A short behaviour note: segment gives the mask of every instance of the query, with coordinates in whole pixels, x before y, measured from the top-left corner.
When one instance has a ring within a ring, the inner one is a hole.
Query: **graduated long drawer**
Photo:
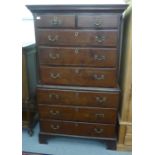
[[[116,69],[111,68],[107,69],[100,68],[96,68],[70,67],[54,67],[40,66],[40,73],[41,83],[43,84],[62,85],[66,85],[85,86],[89,86],[108,87],[117,87],[116,74]]]
[[[107,108],[116,108],[118,107],[119,97],[119,92],[104,92],[86,91],[68,90],[61,90],[57,89],[53,90],[53,89],[38,88],[37,91],[37,102],[38,104],[53,105],[63,105],[82,106],[96,107]]]
[[[58,134],[74,135],[79,136],[86,136],[97,137],[101,137],[114,138],[116,136],[115,125],[107,124],[91,123],[73,122],[69,121],[65,121],[51,120],[52,121],[46,120],[41,120],[40,123],[41,132],[45,132],[51,134],[53,133]]]
[[[58,45],[70,45],[91,46],[101,46],[116,47],[117,45],[118,34],[118,30],[65,30],[59,29],[61,30],[55,29],[37,29],[36,33],[37,43],[40,45],[51,45],[49,46]]]
[[[118,53],[116,48],[89,48],[71,47],[47,47],[43,46],[45,47],[40,47],[38,48],[39,54],[39,60],[40,64],[51,65],[61,65],[68,66],[66,65],[75,66],[82,66],[101,67],[116,67],[117,63],[117,57]]]
[[[115,109],[109,109],[89,107],[71,106],[67,106],[49,105],[51,106],[45,105],[38,105],[39,115],[40,115],[40,119],[54,119],[59,120],[76,121],[88,122],[101,123],[113,124],[116,122],[117,114],[117,110]]]

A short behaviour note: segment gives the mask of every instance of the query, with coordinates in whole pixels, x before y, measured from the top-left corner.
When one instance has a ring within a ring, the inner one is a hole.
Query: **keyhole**
[[[75,32],[75,37],[77,37],[79,33],[77,32]]]
[[[75,112],[79,112],[79,109],[77,108],[75,108]]]
[[[57,19],[57,16],[54,16],[54,21],[58,20]]]
[[[79,97],[79,92],[74,93],[76,94],[76,97]]]
[[[75,73],[78,74],[79,74],[80,70],[79,72],[79,69],[75,69]]]
[[[75,54],[78,54],[79,53],[79,49],[77,48],[75,48]]]

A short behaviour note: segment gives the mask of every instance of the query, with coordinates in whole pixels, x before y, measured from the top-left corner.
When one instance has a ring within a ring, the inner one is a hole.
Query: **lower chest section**
[[[117,120],[117,112],[120,95],[119,91],[94,91],[70,89],[54,89],[38,88],[37,92],[38,110],[39,111],[41,131],[43,132],[59,134],[76,135],[82,136],[101,137],[111,137],[111,138],[115,137]]]

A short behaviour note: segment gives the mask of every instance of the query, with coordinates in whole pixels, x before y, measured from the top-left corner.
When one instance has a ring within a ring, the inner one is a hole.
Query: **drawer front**
[[[67,85],[86,86],[90,86],[107,87],[115,87],[117,86],[116,77],[116,69],[112,69],[94,68],[86,68],[68,67],[51,67],[41,66],[40,68],[40,72],[41,82],[44,84],[48,84],[57,85],[61,84],[62,85]]]
[[[108,108],[116,108],[118,107],[119,97],[119,93],[111,92],[105,92],[101,93],[97,92],[77,91],[67,90],[57,90],[41,89],[37,89],[37,100],[38,104],[53,105],[66,105],[85,106],[99,107]]]
[[[39,14],[35,16],[35,20],[36,18],[35,23],[36,27],[45,28],[66,28],[64,27],[70,28],[74,28],[75,26],[75,15],[69,15],[53,14],[40,14],[39,16]]]
[[[64,65],[81,66],[89,66],[94,67],[96,66],[101,67],[116,67],[117,61],[117,52],[115,48],[81,48],[59,47],[40,47],[39,50],[39,58],[40,64],[60,65]]]
[[[89,45],[94,46],[107,46],[116,47],[117,43],[117,37],[118,31],[116,30],[43,30],[39,29],[37,32],[37,41],[39,45],[78,45],[85,46]]]
[[[44,84],[63,85],[69,85],[86,86],[90,86],[107,87],[115,87],[117,86],[116,77],[116,69],[111,69],[93,68],[87,68],[69,67],[49,67],[41,66],[40,68],[40,72],[41,82]]]
[[[40,122],[41,132],[52,133],[60,134],[73,135],[83,136],[100,137],[106,137],[111,138],[115,137],[115,126],[113,125],[106,125],[94,123],[83,123],[77,122],[61,121],[57,121],[53,120],[49,121],[46,120],[46,121],[41,120]]]
[[[51,105],[53,106],[42,105],[40,105],[38,106],[40,118],[43,119],[52,119],[61,120],[74,121],[91,122],[112,124],[115,123],[116,119],[116,110],[114,109],[110,109],[92,108],[77,107],[67,106],[57,106]]]
[[[119,23],[119,17],[118,15],[100,14],[88,15],[90,14],[86,15],[78,15],[77,19],[78,23],[77,21],[77,26],[80,28],[117,28]]]

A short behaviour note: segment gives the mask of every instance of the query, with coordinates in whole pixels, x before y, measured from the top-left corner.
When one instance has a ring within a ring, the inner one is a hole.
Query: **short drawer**
[[[91,92],[87,91],[65,90],[55,90],[40,88],[38,88],[37,91],[37,102],[38,104],[53,105],[66,105],[85,106],[97,107],[108,108],[116,108],[118,107],[119,97],[119,92]]]
[[[118,31],[116,30],[62,30],[54,29],[49,30],[42,29],[38,29],[36,34],[37,38],[37,41],[39,45],[75,45],[88,46],[86,45],[93,46],[101,46],[116,47],[117,45]]]
[[[116,69],[112,69],[95,68],[69,67],[54,67],[40,66],[40,73],[41,83],[45,84],[62,85],[66,85],[85,86],[90,86],[107,87],[115,87],[117,86],[116,77]]]
[[[43,119],[52,119],[61,120],[74,121],[91,122],[113,124],[116,122],[116,112],[118,112],[114,109],[110,109],[96,108],[89,107],[85,108],[85,107],[66,106],[62,106],[50,105],[52,106],[44,105],[40,105],[38,106],[40,118]]]
[[[78,66],[82,66],[101,67],[116,67],[117,61],[117,52],[115,48],[84,48],[74,47],[76,48],[68,47],[39,47],[39,60],[40,64],[57,65],[63,65]]]
[[[52,120],[50,121],[46,120],[46,121],[41,120],[40,122],[41,132],[51,133],[60,134],[73,135],[86,136],[97,137],[101,137],[114,138],[115,136],[115,126],[113,125],[102,124],[94,123],[88,123],[76,122]]]
[[[69,28],[74,28],[75,26],[75,15],[71,15],[67,14],[68,15],[62,14],[39,14],[35,16],[35,23],[36,27],[41,28],[66,28],[64,27]]]
[[[118,28],[119,21],[119,17],[118,15],[106,14],[81,14],[83,15],[78,15],[77,20],[77,26],[80,28]]]

